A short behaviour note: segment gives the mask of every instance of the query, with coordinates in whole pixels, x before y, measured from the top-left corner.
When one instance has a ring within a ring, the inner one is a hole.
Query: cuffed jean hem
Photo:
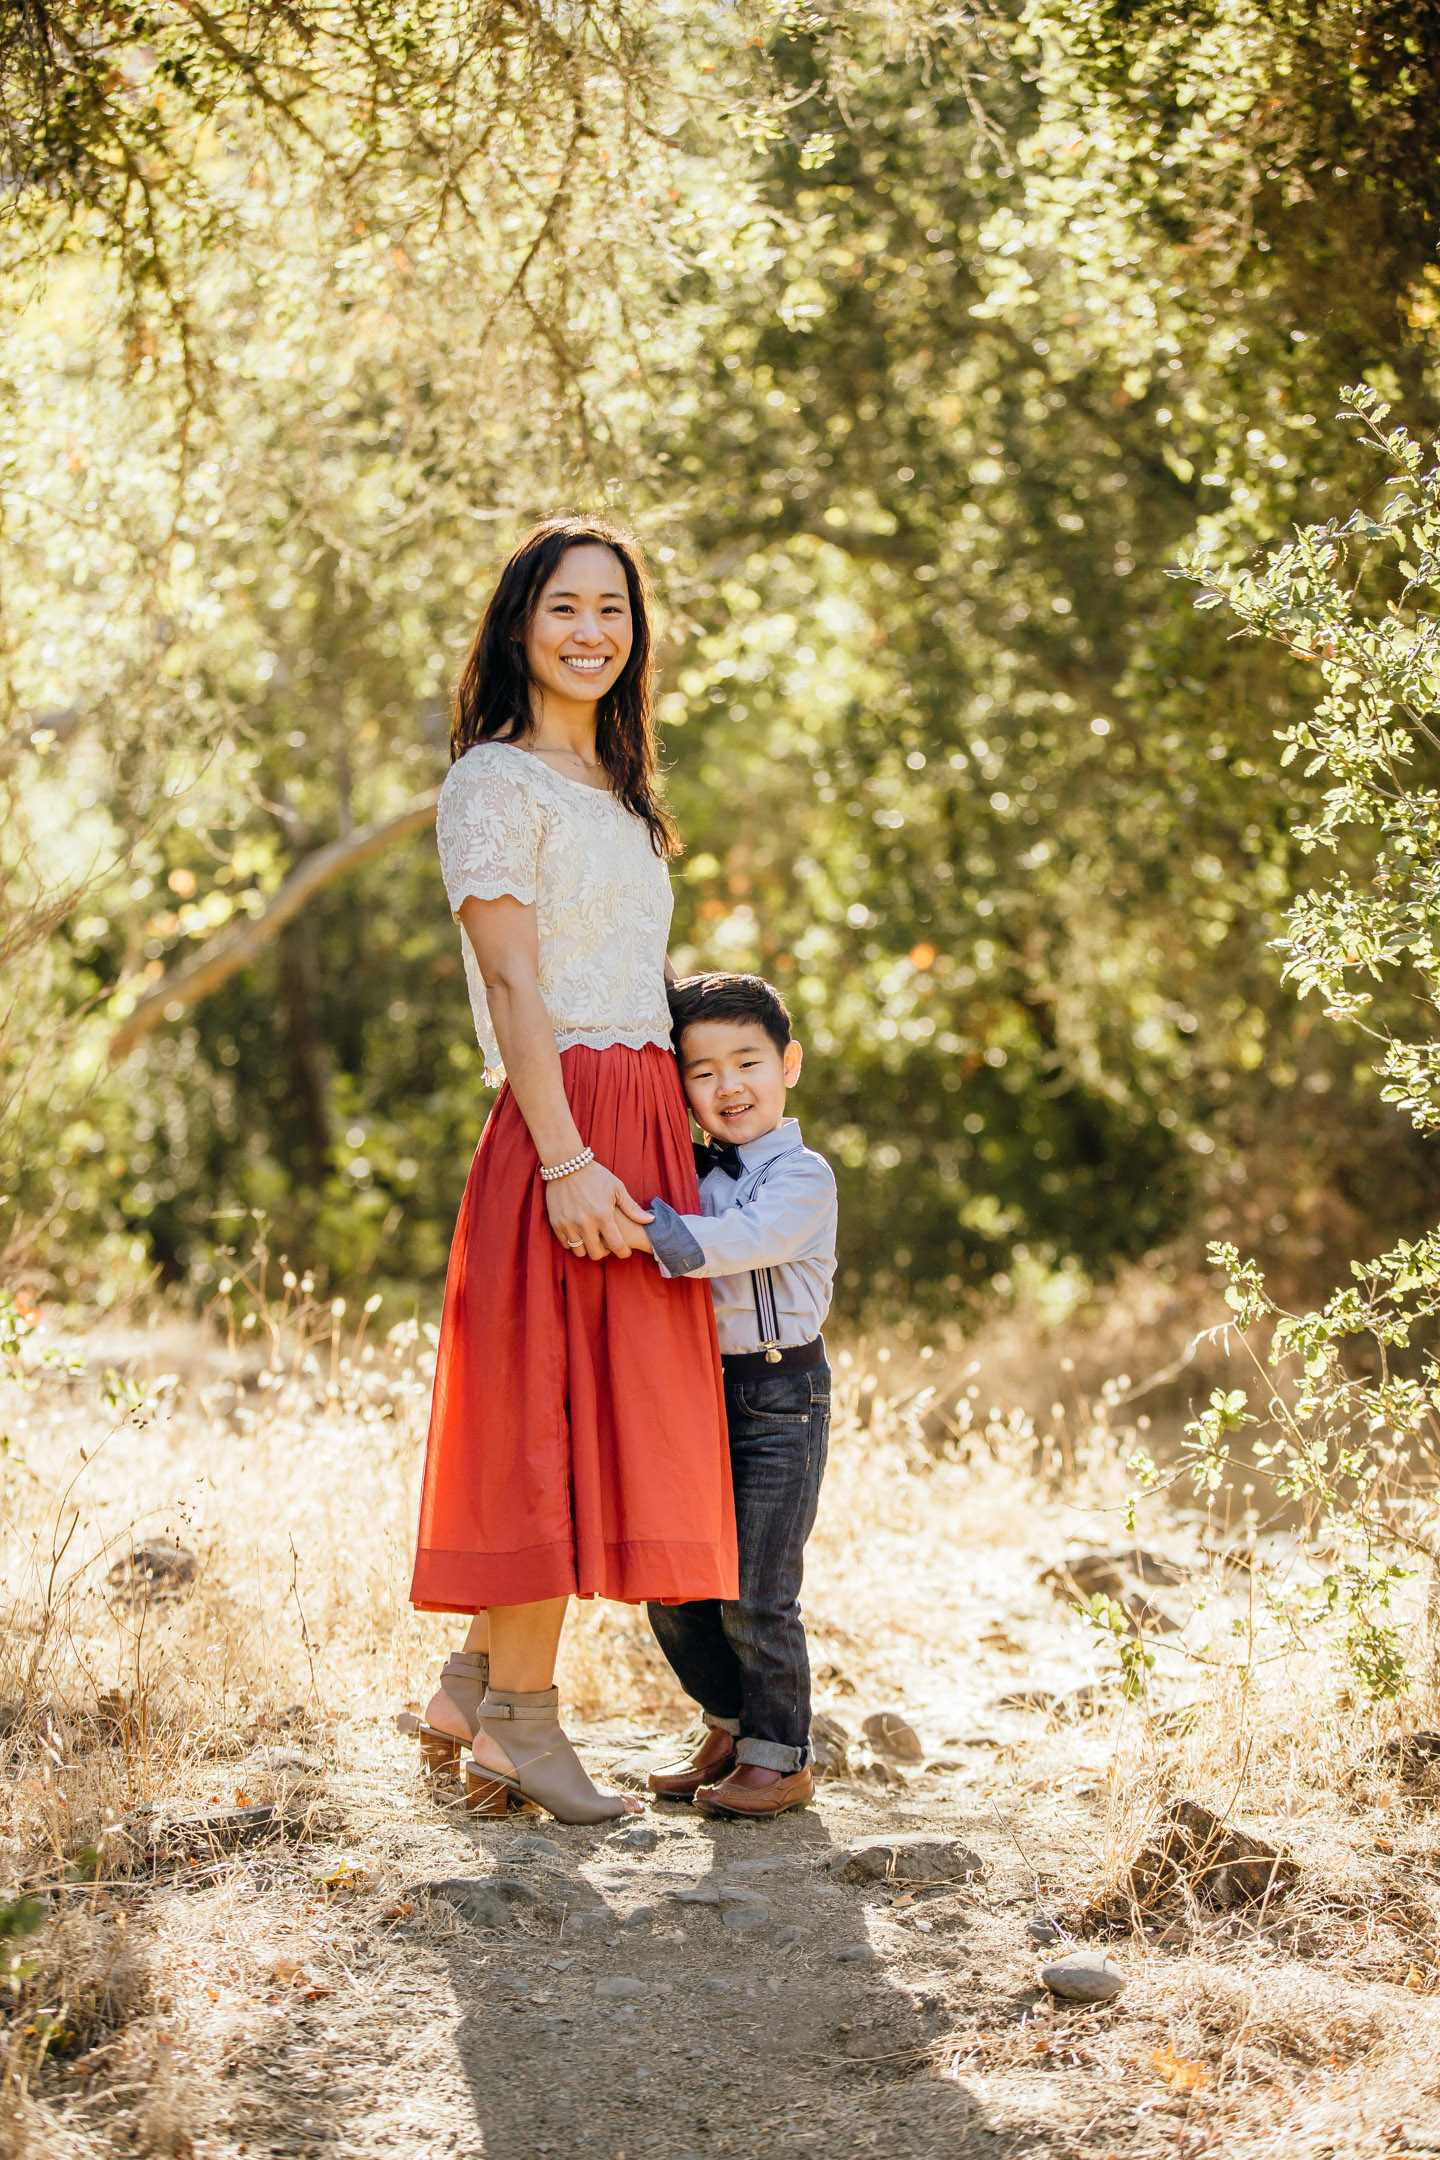
[[[737,1761],[773,1769],[787,1775],[795,1773],[806,1766],[810,1757],[809,1747],[793,1747],[755,1737],[744,1737],[739,1739],[736,1751]]]
[[[702,1713],[702,1722],[709,1729],[723,1731],[738,1739],[741,1729],[739,1719],[716,1716],[706,1711]]]

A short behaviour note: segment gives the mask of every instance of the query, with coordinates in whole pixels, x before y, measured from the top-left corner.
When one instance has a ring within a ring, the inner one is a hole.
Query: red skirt
[[[536,1150],[508,1085],[497,1097],[474,1158],[452,1247],[441,1323],[411,1600],[420,1609],[467,1613],[572,1593],[629,1602],[733,1598],[738,1594],[735,1531],[721,1369],[708,1281],[664,1278],[646,1254],[596,1263],[563,1247],[550,1229]],[[643,1206],[657,1193],[682,1213],[700,1211],[687,1113],[673,1056],[658,1047],[618,1048],[573,1047],[561,1055],[567,1098],[584,1139]]]

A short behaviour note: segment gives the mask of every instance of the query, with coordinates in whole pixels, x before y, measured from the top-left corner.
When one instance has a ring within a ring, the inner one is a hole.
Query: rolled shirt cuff
[[[664,1200],[656,1197],[648,1204],[654,1219],[647,1228],[653,1255],[663,1275],[670,1278],[689,1274],[705,1265],[705,1252],[682,1219]]]

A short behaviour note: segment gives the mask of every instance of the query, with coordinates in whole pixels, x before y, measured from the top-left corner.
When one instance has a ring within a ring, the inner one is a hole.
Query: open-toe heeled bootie
[[[439,1686],[461,1716],[473,1742],[478,1711],[488,1685],[489,1659],[485,1652],[451,1652],[441,1672]],[[395,1722],[400,1732],[418,1737],[426,1771],[431,1777],[456,1772],[466,1744],[464,1740],[431,1724],[413,1712],[401,1712]]]
[[[531,1694],[512,1694],[489,1689],[479,1707],[476,1727],[503,1749],[513,1765],[513,1774],[500,1774],[471,1759],[466,1765],[466,1804],[474,1813],[504,1814],[517,1798],[537,1805],[560,1822],[583,1824],[615,1819],[628,1812],[624,1794],[603,1792],[593,1784],[559,1723],[557,1688]]]

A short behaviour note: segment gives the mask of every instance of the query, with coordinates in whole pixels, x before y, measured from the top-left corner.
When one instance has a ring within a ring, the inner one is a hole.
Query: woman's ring
[[[568,1249],[573,1251],[582,1252],[586,1249],[583,1241],[567,1241]]]

